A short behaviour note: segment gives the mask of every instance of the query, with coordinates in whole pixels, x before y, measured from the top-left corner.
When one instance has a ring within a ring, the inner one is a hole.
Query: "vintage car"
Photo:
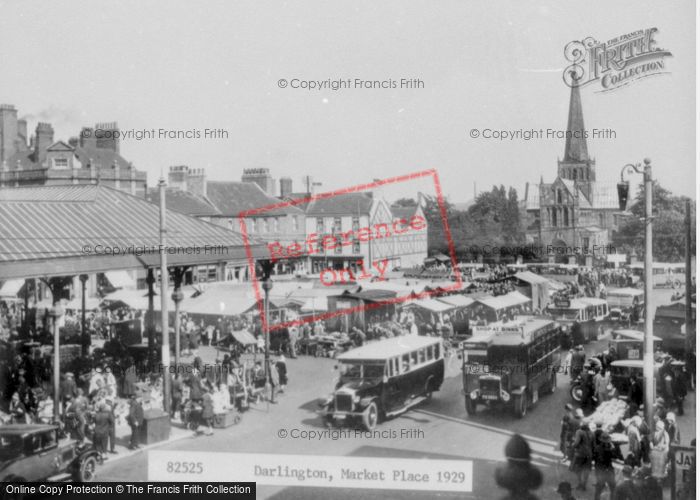
[[[380,421],[397,415],[430,398],[433,392],[439,390],[444,378],[444,353],[442,338],[410,335],[391,338],[367,344],[339,355],[337,359],[339,363],[340,377],[333,394],[320,402],[322,409],[321,413],[329,424],[340,423],[361,423],[368,430],[373,430]]]
[[[74,481],[89,482],[94,481],[96,468],[100,461],[96,450],[83,446],[78,446],[74,439],[59,439],[59,429],[57,425],[39,424],[13,424],[0,426],[0,481],[35,482],[70,475]]]

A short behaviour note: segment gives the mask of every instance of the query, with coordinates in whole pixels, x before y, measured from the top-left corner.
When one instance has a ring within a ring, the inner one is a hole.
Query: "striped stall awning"
[[[46,276],[60,276],[157,266],[160,260],[159,233],[159,207],[141,198],[101,185],[69,185],[0,189],[0,280]],[[166,216],[168,265],[199,265],[223,263],[247,258],[243,238],[240,234],[214,224],[168,210]],[[254,259],[264,257],[264,245],[258,241],[250,239]]]

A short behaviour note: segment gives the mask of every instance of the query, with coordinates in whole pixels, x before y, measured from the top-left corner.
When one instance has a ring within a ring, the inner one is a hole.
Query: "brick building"
[[[0,188],[42,185],[95,184],[99,183],[131,194],[144,197],[147,179],[146,172],[139,171],[119,154],[119,129],[115,122],[98,124],[93,128],[86,127],[81,130],[80,138],[74,137],[67,142],[54,140],[54,130],[50,123],[38,122],[33,137],[28,137],[26,120],[18,119],[16,107],[4,103],[0,108]]]

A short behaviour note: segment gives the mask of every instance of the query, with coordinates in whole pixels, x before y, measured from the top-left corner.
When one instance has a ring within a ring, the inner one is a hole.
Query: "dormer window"
[[[54,158],[53,161],[53,167],[57,169],[64,169],[68,168],[68,158]]]

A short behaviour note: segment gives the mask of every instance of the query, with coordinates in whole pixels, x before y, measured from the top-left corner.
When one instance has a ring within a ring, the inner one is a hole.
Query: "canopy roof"
[[[445,296],[437,298],[437,300],[456,307],[467,307],[473,304],[475,300],[469,297],[462,295],[448,295],[450,296]]]
[[[534,284],[547,283],[550,281],[549,280],[536,274],[529,271],[523,271],[515,274],[514,276],[518,279],[526,282],[530,284]]]
[[[0,278],[4,279],[51,276],[63,276],[158,266],[160,261],[159,242],[159,207],[130,194],[100,184],[26,187],[0,190]],[[247,259],[243,237],[237,233],[216,225],[172,211],[166,211],[168,265],[213,264]],[[252,255],[259,258],[265,255],[265,247],[257,240],[250,239]],[[106,248],[117,248],[116,255],[104,253]]]
[[[509,307],[525,304],[530,302],[529,298],[519,292],[515,291],[504,295],[493,297],[495,296],[489,296],[478,298],[477,300],[486,306],[495,310],[505,309]]]
[[[452,310],[455,306],[446,303],[435,299],[429,298],[423,298],[425,299],[416,300],[411,302],[407,305],[419,307],[428,310],[428,311],[440,313]]]

